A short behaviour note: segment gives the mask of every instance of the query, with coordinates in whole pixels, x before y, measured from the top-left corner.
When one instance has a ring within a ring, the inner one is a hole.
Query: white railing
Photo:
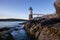
[[[42,14],[33,13],[32,16],[33,14],[33,18],[36,17],[45,17],[43,16],[48,17],[50,16],[48,15],[52,15],[57,13],[54,13]]]
[[[35,14],[37,13],[33,14],[32,13],[33,17],[40,17],[45,15],[43,14]]]

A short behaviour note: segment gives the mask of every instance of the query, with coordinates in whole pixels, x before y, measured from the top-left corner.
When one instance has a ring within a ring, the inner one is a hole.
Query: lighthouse
[[[32,20],[33,16],[32,12],[33,10],[31,6],[29,9],[29,20]]]

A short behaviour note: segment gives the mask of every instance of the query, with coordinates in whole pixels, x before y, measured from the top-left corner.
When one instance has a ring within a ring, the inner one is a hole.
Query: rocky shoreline
[[[25,25],[25,29],[29,35],[30,36],[35,40],[60,40],[60,19],[58,18],[50,18],[48,19],[44,18],[40,18],[37,20],[32,20],[26,23]]]

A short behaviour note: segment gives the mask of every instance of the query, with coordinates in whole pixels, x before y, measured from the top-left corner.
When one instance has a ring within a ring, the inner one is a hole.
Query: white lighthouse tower
[[[31,6],[29,9],[29,20],[32,20],[33,16],[32,12],[33,10]]]

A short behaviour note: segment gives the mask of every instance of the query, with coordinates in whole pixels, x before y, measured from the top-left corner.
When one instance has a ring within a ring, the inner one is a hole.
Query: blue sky
[[[33,13],[37,13],[38,15],[38,13],[43,14],[47,14],[56,12],[55,11],[55,9],[53,3],[56,1],[54,0],[0,0],[0,18],[17,18],[24,19],[28,19],[28,13],[29,15],[28,10],[30,6],[33,8]]]

